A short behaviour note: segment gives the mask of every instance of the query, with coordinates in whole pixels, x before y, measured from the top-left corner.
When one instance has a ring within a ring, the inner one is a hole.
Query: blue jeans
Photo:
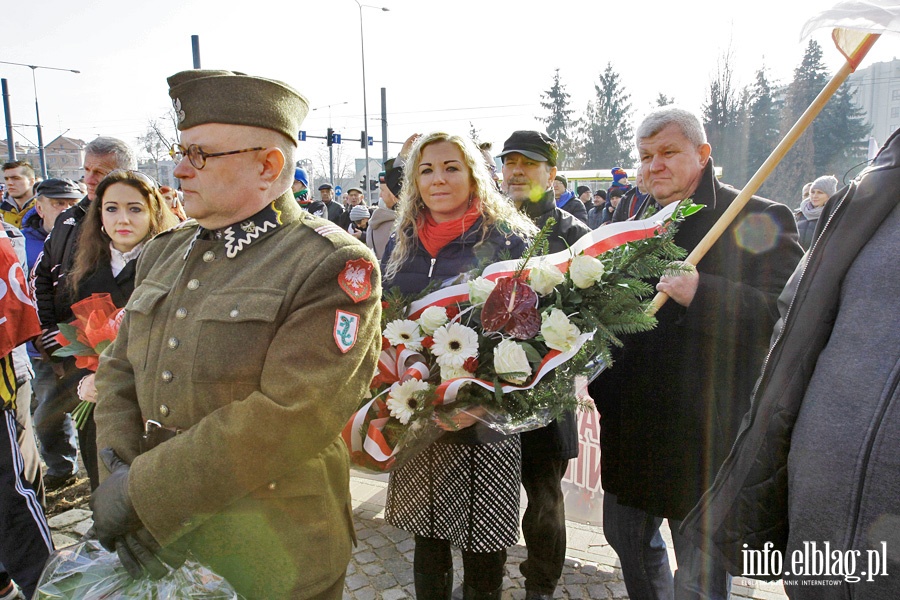
[[[726,600],[730,599],[731,576],[726,572],[722,563],[715,560],[677,532],[682,521],[669,519],[677,562],[679,567],[673,578],[665,543],[659,531],[663,519],[639,509],[618,504],[615,494],[605,493],[603,504],[603,527],[605,536],[618,555],[622,566],[623,576],[629,596],[632,600],[692,600],[697,599]]]
[[[69,414],[77,405],[78,400],[69,382],[57,378],[50,364],[41,360],[33,360],[35,378],[31,381],[35,396],[34,429],[40,445],[41,454],[48,468],[47,475],[54,477],[65,477],[78,472],[76,432],[73,420]]]

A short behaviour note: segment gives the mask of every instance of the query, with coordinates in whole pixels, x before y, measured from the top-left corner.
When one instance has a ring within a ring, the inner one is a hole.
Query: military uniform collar
[[[227,258],[235,258],[245,249],[283,226],[300,218],[300,209],[289,190],[255,214],[246,219],[220,229],[209,230],[199,226],[196,237],[200,239],[207,239],[224,240]]]

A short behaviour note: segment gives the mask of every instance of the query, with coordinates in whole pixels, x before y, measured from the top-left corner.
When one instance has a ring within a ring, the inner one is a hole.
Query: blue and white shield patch
[[[356,314],[340,310],[336,310],[334,329],[333,333],[335,341],[339,349],[344,353],[348,352],[355,344],[357,340],[360,317]]]

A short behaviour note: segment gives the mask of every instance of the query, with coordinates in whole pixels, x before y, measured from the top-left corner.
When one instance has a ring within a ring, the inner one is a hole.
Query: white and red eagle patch
[[[348,261],[338,277],[338,282],[340,286],[349,297],[356,303],[363,301],[370,297],[372,291],[371,278],[371,274],[375,266],[366,259],[361,258]]]

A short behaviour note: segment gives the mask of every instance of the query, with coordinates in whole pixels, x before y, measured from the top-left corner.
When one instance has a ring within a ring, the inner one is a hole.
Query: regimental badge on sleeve
[[[340,286],[349,297],[356,303],[363,301],[370,297],[372,291],[371,276],[374,266],[371,262],[363,258],[348,260],[345,266],[338,276],[338,282]]]
[[[333,333],[335,341],[338,347],[343,353],[347,353],[355,344],[357,340],[360,320],[359,315],[338,309],[336,311],[334,329]]]

